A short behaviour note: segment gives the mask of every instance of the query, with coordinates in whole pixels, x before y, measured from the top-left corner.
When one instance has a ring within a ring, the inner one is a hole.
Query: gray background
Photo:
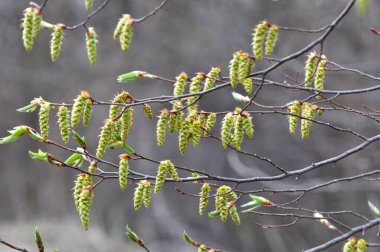
[[[6,130],[21,124],[37,127],[37,113],[17,113],[16,109],[26,104],[35,97],[41,96],[50,102],[69,102],[83,89],[89,90],[94,98],[110,100],[116,92],[125,89],[136,98],[151,97],[172,92],[171,84],[157,81],[141,80],[129,85],[117,84],[116,76],[136,69],[171,78],[184,71],[191,75],[199,71],[207,72],[211,66],[221,65],[223,76],[227,75],[227,66],[233,52],[240,49],[250,51],[251,28],[265,18],[278,25],[315,29],[328,24],[343,8],[348,1],[344,0],[284,0],[280,1],[258,0],[172,0],[155,16],[136,26],[132,45],[128,53],[122,53],[117,41],[112,40],[113,29],[123,12],[140,18],[158,5],[159,0],[124,1],[114,0],[89,23],[98,33],[98,59],[95,66],[90,67],[86,54],[83,29],[67,32],[60,57],[55,64],[49,60],[49,31],[42,31],[36,42],[32,53],[26,53],[22,46],[19,21],[29,1],[1,0],[0,5],[0,136],[6,135]],[[218,220],[198,215],[198,204],[195,198],[182,196],[176,193],[172,185],[167,185],[161,193],[154,196],[151,208],[135,213],[132,203],[132,186],[125,192],[120,192],[117,181],[106,181],[96,189],[89,232],[83,231],[72,200],[71,191],[75,177],[74,172],[34,162],[28,156],[27,151],[42,148],[63,159],[69,155],[60,150],[36,144],[26,137],[13,144],[0,146],[0,238],[33,249],[33,230],[35,225],[39,226],[49,251],[56,245],[62,251],[141,251],[124,237],[124,228],[127,223],[141,236],[152,251],[195,251],[181,239],[182,230],[187,230],[194,239],[227,251],[299,251],[330,239],[336,234],[314,221],[301,221],[295,226],[284,229],[263,229],[255,225],[253,221],[268,224],[279,224],[292,221],[241,214],[242,223],[238,228],[232,223],[223,224]],[[305,141],[288,133],[287,118],[279,115],[254,116],[256,137],[245,141],[243,149],[269,157],[289,170],[301,168],[311,163],[338,154],[360,142],[357,138],[314,124],[309,139]],[[143,117],[140,108],[136,108],[134,128],[128,142],[140,153],[158,160],[171,159],[177,164],[207,171],[213,174],[235,177],[275,174],[275,170],[260,161],[243,157],[236,161],[236,155],[226,151],[214,139],[204,139],[198,149],[190,147],[183,158],[177,151],[177,134],[169,136],[164,147],[157,149],[155,142],[155,118],[153,123]],[[368,17],[360,17],[354,9],[325,42],[325,54],[333,61],[374,74],[379,73],[380,39],[369,32],[368,27],[379,25],[380,2],[373,1]],[[333,186],[308,195],[298,204],[312,209],[329,210],[350,209],[371,216],[365,202],[370,199],[378,205],[378,183],[360,181]],[[291,186],[308,185],[338,177],[352,175],[378,168],[378,144],[373,144],[362,152],[336,164],[327,166],[307,174],[297,181],[286,181]],[[44,11],[44,19],[53,23],[77,24],[86,14],[82,1],[50,1]],[[344,127],[350,127],[367,136],[378,134],[378,125],[362,117],[342,112],[330,113],[326,112],[320,119]],[[318,36],[282,31],[274,57],[282,57],[298,50]],[[200,106],[207,111],[219,111],[230,110],[240,105],[231,98],[230,89],[223,89],[204,97]],[[373,81],[350,74],[338,72],[328,74],[326,86],[330,89],[358,88],[373,85]],[[259,103],[280,105],[297,98],[305,98],[306,94],[284,91],[277,88],[267,88],[258,97]],[[99,127],[107,115],[107,108],[97,107],[90,128],[77,130],[87,137],[91,151],[95,151]],[[375,109],[380,109],[377,93],[354,96],[346,96],[338,101],[357,108],[366,103]],[[305,55],[283,66],[282,70],[293,76],[298,72],[302,75]],[[155,174],[156,165],[143,161],[130,163],[134,170]],[[277,202],[294,199],[289,195],[265,195]],[[359,220],[345,216],[338,218],[352,226],[361,224]],[[197,193],[200,185],[191,184],[180,186],[188,192]],[[60,142],[56,126],[51,126],[51,137]],[[248,189],[260,188],[261,184],[250,184],[241,188]],[[115,151],[105,157],[117,163]],[[156,115],[163,106],[154,104],[153,109]],[[265,185],[278,188],[284,185],[278,182]],[[282,80],[278,74],[272,73],[269,78]],[[256,67],[261,69],[268,66],[264,61]],[[51,115],[51,125],[56,121],[55,115]],[[2,245],[0,251],[11,251]],[[96,7],[102,1],[94,0]],[[339,251],[338,246],[330,251]]]

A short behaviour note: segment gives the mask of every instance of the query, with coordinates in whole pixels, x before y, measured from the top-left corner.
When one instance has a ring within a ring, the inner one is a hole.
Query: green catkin
[[[253,89],[253,82],[251,78],[247,78],[245,79],[244,79],[242,83],[246,92],[248,93],[252,93]]]
[[[278,30],[278,26],[274,25],[270,25],[270,26],[266,40],[265,47],[265,54],[268,56],[270,56],[273,52],[277,42],[278,38],[279,31]]]
[[[57,60],[61,50],[64,35],[64,31],[65,27],[63,24],[58,24],[53,26],[53,32],[51,36],[50,46],[51,54],[51,58],[54,63]]]
[[[239,81],[239,59],[241,52],[242,51],[238,51],[234,53],[229,65],[229,76],[232,88],[235,89]]]
[[[22,29],[23,27],[22,37],[23,43],[25,50],[29,52],[32,51],[33,47],[33,25],[34,13],[33,8],[28,8],[24,10],[23,14],[23,18]]]
[[[303,117],[301,120],[301,135],[304,140],[308,137],[312,123],[312,121],[311,120],[315,118],[316,114],[317,106],[305,102],[304,104],[303,102],[301,116]]]
[[[325,74],[325,67],[327,63],[326,57],[323,55],[321,58],[320,62],[318,64],[317,69],[315,74],[314,85],[315,89],[320,90],[324,90]],[[319,99],[322,97],[318,96],[315,98]]]
[[[203,215],[208,204],[208,199],[209,193],[211,189],[210,185],[208,183],[204,183],[202,186],[200,195],[199,210],[199,214],[202,215]]]
[[[165,142],[166,134],[166,124],[169,118],[169,112],[167,109],[163,109],[161,112],[161,114],[157,123],[156,133],[157,139],[157,144],[158,146],[162,146]]]
[[[44,140],[47,140],[48,138],[49,122],[50,108],[50,104],[47,102],[42,101],[40,105],[39,116],[39,121],[40,133]]]
[[[218,78],[221,71],[220,67],[219,66],[217,67],[212,67],[210,71],[207,75],[207,79],[205,81],[203,92],[204,91],[211,89],[215,84],[217,78]]]
[[[83,114],[83,124],[84,126],[88,126],[91,120],[93,108],[93,100],[89,98],[85,100],[87,101],[86,102]]]
[[[82,225],[85,230],[88,230],[90,218],[90,210],[92,202],[93,197],[93,193],[90,187],[87,187],[83,188],[80,196],[79,205],[79,214]]]
[[[66,144],[69,140],[69,136],[70,132],[69,131],[69,121],[68,108],[65,106],[59,106],[57,115],[58,119],[58,123],[62,139]]]
[[[179,176],[177,171],[175,167],[171,162],[170,160],[166,160],[166,163],[167,171],[172,179],[176,181],[179,181]]]
[[[171,135],[176,129],[177,117],[177,113],[170,113],[167,124],[168,124],[169,132]]]
[[[315,75],[314,73],[316,69],[317,65],[316,66],[317,61],[316,52],[312,52],[308,54],[308,57],[305,64],[305,82],[304,86],[306,87],[310,87],[314,79]]]
[[[181,72],[176,78],[176,81],[174,85],[173,95],[176,96],[178,96],[184,94],[186,88],[188,77],[186,73],[185,72]]]
[[[201,72],[198,72],[196,76],[192,78],[189,89],[191,95],[192,94],[200,92],[201,88],[202,82],[206,77],[205,73]],[[197,105],[196,102],[199,97],[200,96],[192,96],[188,98],[188,100],[189,110],[193,110],[196,109]],[[190,105],[191,103],[193,105]]]
[[[226,148],[231,141],[231,131],[233,127],[233,114],[231,113],[227,113],[223,119],[222,123],[221,132],[221,139],[223,147]]]
[[[107,150],[107,147],[111,139],[111,132],[113,128],[115,123],[110,119],[107,119],[105,122],[104,126],[102,128],[102,132],[101,130],[98,146],[96,152],[96,157],[99,158],[103,157]]]
[[[77,96],[77,97],[74,101],[74,102],[71,114],[71,125],[72,129],[75,129],[79,123],[81,117],[84,109],[86,105],[86,100],[91,97],[87,91],[81,91],[81,94]]]
[[[365,240],[363,239],[359,239],[356,245],[357,249],[355,250],[358,252],[366,252],[367,250],[367,245]]]
[[[32,36],[33,38],[37,37],[41,29],[42,15],[42,14],[40,10],[41,9],[35,8],[33,10],[33,22],[32,20],[33,25],[32,32]]]
[[[85,0],[85,6],[86,10],[90,10],[92,8],[93,4],[93,0]]]
[[[90,175],[82,173],[80,174],[79,174],[75,182],[73,190],[74,204],[75,202],[76,209],[78,212],[79,214],[79,208],[80,196],[83,188],[89,185],[91,185],[91,182]]]
[[[215,125],[216,121],[216,113],[210,113],[207,118],[205,125],[205,128],[206,130],[204,134],[205,137],[211,135],[207,132],[210,132],[210,134]]]
[[[123,143],[125,142],[128,137],[133,124],[133,107],[128,107],[124,112],[122,115],[121,120],[122,124],[121,135],[121,139]]]
[[[134,200],[133,198],[134,207],[135,211],[139,211],[141,207],[143,200],[144,187],[144,183],[141,181],[136,188],[134,194]]]
[[[91,27],[87,29],[86,36],[86,41],[87,53],[90,64],[93,65],[95,64],[97,55],[97,49],[96,42],[97,44],[96,36],[97,36],[94,28],[92,27]]]
[[[193,145],[194,147],[198,147],[200,143],[201,138],[203,131],[201,127],[202,127],[201,123],[198,119],[197,121],[194,121],[192,125],[192,137]]]
[[[97,163],[98,162],[94,161],[92,163],[91,161],[89,168],[88,167],[88,172],[94,174],[97,170]]]
[[[253,138],[254,134],[254,125],[252,121],[252,117],[249,115],[250,114],[245,112],[242,114],[246,117],[245,118],[243,122],[243,127],[244,131],[248,138]]]
[[[243,139],[243,123],[245,119],[245,116],[239,114],[236,119],[234,126],[234,136],[233,143],[235,149],[240,150]]]
[[[344,244],[343,248],[343,252],[355,252],[355,248],[356,240],[355,238],[351,238]]]
[[[121,137],[120,136],[121,134],[122,124],[121,120],[117,120],[115,123],[115,126],[112,132],[111,137],[111,143],[114,143],[119,141]]]
[[[230,187],[226,186],[222,186],[217,189],[216,199],[215,202],[216,206],[216,210],[219,212],[221,221],[225,223],[227,219],[228,215],[227,198],[226,192],[227,194],[231,189]]]
[[[153,116],[151,108],[149,104],[143,104],[142,109],[143,107],[143,111],[146,117],[151,120],[153,119]]]
[[[115,28],[113,36],[113,39],[116,39],[120,38],[121,34],[122,34],[123,28],[124,27],[126,23],[125,24],[125,19],[123,15],[118,21],[118,22]]]
[[[240,54],[239,59],[239,63],[238,78],[240,83],[244,83],[243,82],[249,74],[250,61],[249,58],[250,58],[248,53],[243,53],[245,52],[241,53]]]
[[[182,119],[184,115],[184,112],[182,111],[180,111],[176,113],[175,125],[175,129],[176,131],[180,131],[182,126]]]
[[[127,14],[123,15],[124,23],[124,24],[122,28],[121,33],[119,37],[122,51],[125,52],[127,52],[130,46],[132,40],[133,32],[133,19],[130,15]]]
[[[295,134],[299,119],[298,116],[294,116],[297,115],[301,116],[301,101],[297,100],[294,100],[288,108],[288,112],[295,115],[291,115],[288,116],[289,124],[289,130],[291,134]]]
[[[186,118],[184,122],[183,121],[182,126],[179,133],[179,149],[181,154],[184,155],[186,149],[188,144],[188,139],[190,135],[191,131],[190,133],[191,120],[188,118]]]
[[[262,21],[264,22],[259,23],[256,27],[253,34],[252,45],[253,53],[255,57],[256,60],[261,60],[263,55],[263,49],[265,37],[269,26],[269,23],[266,21]]]
[[[110,105],[109,112],[109,118],[112,119],[116,118],[118,116],[119,112],[119,106],[114,104],[112,105]],[[114,100],[113,98],[112,103],[124,103],[126,98],[126,92],[122,92],[122,93],[115,95]]]
[[[240,217],[238,213],[237,209],[235,205],[233,205],[230,209],[229,211],[231,218],[234,222],[236,225],[240,225]]]
[[[129,162],[130,156],[126,154],[121,154],[119,157],[119,182],[120,188],[123,192],[124,191],[127,185],[127,181],[129,168]]]
[[[164,184],[167,173],[167,162],[165,161],[161,161],[160,163],[156,177],[154,191],[155,195],[156,194],[161,190]]]
[[[145,208],[149,208],[149,207],[151,203],[151,183],[148,181],[146,180],[141,181],[144,183],[143,198],[143,203]]]

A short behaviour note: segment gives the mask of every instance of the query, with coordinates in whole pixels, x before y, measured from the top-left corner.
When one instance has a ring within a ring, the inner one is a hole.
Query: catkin
[[[22,36],[23,44],[26,51],[30,52],[33,48],[33,25],[34,13],[33,8],[28,8],[24,10],[23,14],[23,18],[22,29],[23,27]]]
[[[290,115],[288,116],[289,124],[289,130],[291,134],[295,134],[298,123],[299,118],[297,117],[300,116],[301,114],[301,101],[297,100],[294,100],[288,108],[288,112],[296,115]],[[298,116],[296,116],[297,114]]]
[[[157,139],[157,144],[158,146],[162,146],[164,144],[166,136],[166,125],[167,121],[169,118],[169,111],[166,109],[162,109],[160,117],[157,123],[156,133]]]
[[[244,112],[243,114],[245,117],[244,121],[243,122],[243,128],[245,133],[249,138],[253,138],[254,134],[254,125],[252,121],[252,118],[249,113]]]
[[[266,34],[269,26],[269,23],[266,21],[262,21],[264,22],[259,23],[254,30],[252,42],[252,49],[256,60],[261,60],[263,55],[263,49],[265,37]]]
[[[202,127],[201,122],[198,120],[197,120],[193,122],[192,127],[192,137],[193,145],[194,147],[198,147],[200,143],[201,138],[203,131],[201,127]]]
[[[144,183],[143,198],[143,203],[145,208],[149,208],[149,207],[151,203],[151,183],[148,181],[146,180],[141,181]]]
[[[203,215],[208,204],[208,199],[209,193],[211,189],[210,185],[208,183],[204,183],[202,186],[200,195],[199,208],[199,214],[202,215]]]
[[[167,162],[165,161],[161,161],[160,163],[156,177],[154,191],[155,195],[156,194],[161,190],[164,184],[167,173]]]
[[[102,128],[102,132],[101,130],[98,146],[96,152],[96,157],[99,158],[103,157],[106,152],[107,148],[108,143],[109,144],[111,136],[111,132],[113,128],[115,123],[110,119],[107,119],[105,122],[104,126]]]
[[[136,188],[134,193],[134,197],[133,201],[134,205],[134,209],[137,211],[139,211],[141,207],[143,201],[144,185],[143,181],[140,181],[140,182]]]
[[[234,125],[234,134],[233,143],[235,149],[240,150],[243,139],[243,123],[245,119],[245,117],[244,116],[239,114],[237,117],[237,118]]]
[[[93,197],[93,193],[90,187],[87,187],[83,188],[80,196],[79,207],[79,214],[82,225],[85,230],[88,230],[89,225],[90,211],[91,206]]]
[[[316,69],[317,58],[316,57],[316,52],[312,52],[308,54],[308,57],[305,64],[305,87],[310,87],[314,79],[315,75],[314,73]]]
[[[205,73],[201,72],[198,72],[196,76],[192,78],[189,89],[191,95],[192,94],[200,92],[201,88],[202,82],[206,77]],[[190,105],[188,109],[191,110],[192,110],[196,109],[197,105],[196,103],[199,97],[200,96],[195,95],[188,98],[188,105]]]
[[[111,135],[111,143],[114,143],[120,141],[121,137],[120,136],[121,134],[122,124],[121,120],[117,120],[115,123],[115,125]]]
[[[63,24],[58,24],[53,26],[53,32],[51,36],[50,46],[51,54],[51,58],[54,63],[57,60],[61,50],[64,35],[64,31],[65,27]]]
[[[190,133],[191,120],[188,118],[186,118],[184,122],[183,121],[182,126],[179,133],[179,149],[181,154],[184,155],[186,149],[189,142],[188,141],[189,137],[191,132]]]
[[[247,78],[245,79],[244,79],[242,83],[246,92],[248,93],[252,93],[253,89],[253,82],[251,78]]]
[[[119,183],[121,190],[125,190],[125,189],[127,185],[127,181],[129,168],[129,162],[130,156],[126,154],[123,154],[118,157],[120,158],[119,165]]]
[[[81,91],[81,94],[77,96],[77,97],[74,101],[74,102],[71,114],[71,126],[74,130],[76,128],[79,123],[81,117],[85,106],[86,104],[86,100],[91,97],[87,91]]]
[[[315,89],[320,90],[324,90],[325,74],[325,67],[327,63],[326,57],[323,55],[321,58],[320,62],[318,64],[317,69],[315,74],[314,85]],[[315,98],[320,99],[320,95]]]
[[[69,119],[68,108],[65,106],[59,106],[57,115],[58,119],[58,123],[62,139],[66,144],[69,140],[69,133],[70,135],[69,128]]]
[[[231,218],[234,222],[236,225],[240,225],[240,217],[238,213],[237,209],[235,205],[233,205],[230,209],[229,211]]]
[[[93,108],[93,100],[89,98],[87,98],[83,114],[83,124],[84,126],[88,126],[91,120]]]
[[[355,238],[351,238],[344,244],[343,248],[343,252],[355,252],[355,248],[356,240]]]
[[[32,36],[33,38],[37,37],[41,29],[42,15],[42,14],[39,8],[34,8],[33,11],[33,17],[32,24],[33,22],[32,32]]]
[[[243,82],[249,74],[250,70],[250,58],[248,53],[242,52],[239,56],[239,63],[238,78],[240,83],[244,83]]]
[[[301,116],[303,117],[301,120],[301,135],[304,140],[308,137],[312,123],[312,121],[311,120],[315,118],[316,114],[317,106],[305,102],[304,104],[303,102]]]
[[[43,101],[40,105],[39,116],[39,121],[40,133],[44,140],[47,140],[48,138],[49,122],[50,108],[50,104],[47,102]]]
[[[210,134],[215,125],[216,121],[216,114],[214,113],[210,113],[207,118],[205,125],[206,132],[205,130],[204,136],[209,136],[209,132]]]
[[[175,167],[171,162],[170,160],[166,160],[166,165],[167,171],[172,179],[176,181],[179,181],[179,176],[177,171]]]
[[[151,120],[153,119],[153,116],[151,108],[149,104],[143,104],[142,109],[143,107],[143,111],[146,117]]]
[[[122,115],[121,120],[122,124],[121,135],[121,139],[123,143],[125,142],[128,137],[133,124],[133,107],[128,107],[124,112]]]
[[[91,176],[87,174],[82,173],[80,174],[79,174],[75,182],[73,190],[74,204],[75,202],[76,209],[78,212],[79,214],[79,205],[81,193],[83,188],[92,184],[92,180]]]
[[[215,84],[216,80],[219,76],[221,70],[220,67],[212,67],[210,71],[207,75],[207,78],[206,78],[203,91],[205,91],[211,89]]]
[[[86,41],[87,53],[89,61],[91,65],[94,65],[96,60],[97,54],[97,49],[96,42],[97,44],[96,36],[97,36],[94,28],[92,27],[91,27],[87,29],[86,36]]]
[[[230,111],[230,113],[227,113],[223,119],[222,123],[221,132],[221,139],[223,147],[226,148],[231,141],[232,140],[231,131],[233,127],[233,115]]]
[[[357,246],[357,250],[355,251],[360,252],[366,252],[367,250],[367,245],[365,240],[363,239],[359,239],[356,245]]]
[[[222,186],[217,189],[216,199],[215,202],[216,210],[219,212],[220,218],[222,222],[226,222],[228,216],[227,197],[226,193],[231,190],[230,189],[230,188],[226,186]]]
[[[176,96],[178,96],[184,94],[186,87],[188,77],[186,73],[185,72],[181,72],[176,78],[176,81],[174,85],[173,95]]]
[[[123,16],[123,20],[124,24],[121,30],[121,32],[119,36],[121,47],[121,48],[123,52],[127,52],[130,46],[132,40],[133,32],[133,19],[130,15],[126,14],[124,15]]]
[[[122,93],[117,94],[112,101],[112,103],[122,103],[126,102],[127,96],[129,96],[130,95],[126,92],[122,92]],[[116,118],[118,115],[120,110],[119,109],[119,105],[113,104],[111,104],[109,110],[109,118],[112,119]]]
[[[265,45],[265,54],[268,56],[270,56],[273,52],[278,39],[278,34],[279,34],[278,30],[278,26],[274,25],[270,25],[270,26],[267,37]]]
[[[241,53],[242,52],[238,51],[234,53],[229,65],[229,76],[232,88],[235,89],[239,81],[239,56]]]

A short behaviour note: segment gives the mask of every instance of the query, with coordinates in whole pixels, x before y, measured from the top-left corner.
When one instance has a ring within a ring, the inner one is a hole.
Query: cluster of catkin
[[[367,245],[365,240],[363,239],[356,240],[356,238],[352,237],[344,244],[343,248],[343,252],[366,252],[367,250]]]
[[[318,57],[316,52],[312,52],[308,54],[307,59],[305,65],[305,79],[304,83],[305,87],[310,87],[313,82],[314,84],[314,88],[318,90],[324,90],[325,76],[326,69],[327,59],[325,55]],[[320,99],[320,95],[315,98]]]
[[[165,160],[160,162],[157,173],[155,182],[154,193],[158,193],[163,187],[163,186],[168,173],[172,179],[176,181],[179,181],[179,176],[177,171],[175,167],[170,160]]]
[[[265,54],[268,56],[272,54],[273,52],[278,39],[278,26],[271,24],[267,21],[265,20],[258,24],[254,29],[252,39],[252,50],[256,60],[261,60],[263,56],[263,52],[264,46],[265,44]]]
[[[317,106],[318,105],[307,103],[309,102],[302,102],[299,100],[293,100],[288,107],[288,112],[292,115],[288,115],[289,125],[289,130],[291,134],[295,134],[298,125],[299,117],[301,117],[301,133],[302,139],[306,139],[308,137],[312,123],[312,121],[317,115],[321,115],[325,111]]]
[[[249,55],[248,53],[241,51],[236,51],[233,55],[233,57],[230,62],[229,67],[229,74],[231,85],[232,88],[236,88],[239,82],[240,83],[244,86],[244,88],[247,93],[251,93],[253,89],[253,82],[251,78],[249,78],[249,76],[253,69],[255,65],[254,58]]]
[[[34,41],[42,28],[47,28],[52,31],[50,43],[50,52],[52,61],[56,61],[60,54],[64,37],[64,31],[68,28],[63,24],[51,24],[43,21],[41,8],[34,4],[35,5],[24,10],[22,21],[22,38],[25,49],[29,52],[33,50]],[[133,32],[133,19],[129,14],[124,14],[119,20],[114,32],[114,39],[119,39],[122,51],[128,51],[132,40]],[[85,27],[86,32],[85,36],[87,53],[88,58],[91,65],[95,64],[97,56],[97,35],[94,27]],[[85,0],[85,5],[87,10],[91,9],[93,4],[93,0]]]
[[[235,148],[239,150],[241,145],[243,141],[244,134],[251,138],[253,137],[254,133],[252,118],[249,113],[245,112],[241,112],[241,108],[238,107],[232,112],[227,113],[224,117],[222,122],[221,131],[221,141],[224,148],[231,144]]]
[[[133,107],[129,106],[129,108],[121,105],[132,103],[132,99],[128,92],[124,91],[115,96],[109,109],[109,118],[105,120],[104,126],[103,126],[99,136],[99,141],[98,146],[96,152],[96,156],[99,158],[103,157],[106,152],[109,145],[117,143],[124,144],[129,135],[129,133],[133,124]]]

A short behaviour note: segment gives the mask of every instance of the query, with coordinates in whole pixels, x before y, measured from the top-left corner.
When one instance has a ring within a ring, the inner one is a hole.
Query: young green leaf
[[[157,78],[157,76],[147,73],[143,71],[131,71],[133,72],[126,73],[118,76],[117,81],[120,83],[126,83],[134,81],[141,77],[149,78],[154,79],[152,78]]]
[[[368,200],[368,205],[373,215],[377,216],[375,217],[380,217],[380,211],[374,204],[369,201]]]
[[[31,112],[35,111],[35,110],[38,106],[40,102],[40,100],[39,99],[35,99],[31,101],[30,104],[27,105],[21,108],[17,109],[18,112]]]
[[[86,148],[86,141],[84,136],[82,137],[73,130],[72,130],[74,138],[74,140],[78,143],[80,147],[85,148]]]
[[[38,161],[48,161],[48,156],[50,155],[46,152],[44,152],[39,149],[37,153],[30,151],[28,152],[31,158]]]
[[[64,163],[68,165],[75,163],[76,164],[80,164],[83,160],[82,154],[76,153],[73,154],[69,157],[68,157]]]
[[[44,251],[44,246],[43,241],[40,234],[38,227],[36,225],[35,232],[35,241],[37,246],[39,250],[40,251]]]

